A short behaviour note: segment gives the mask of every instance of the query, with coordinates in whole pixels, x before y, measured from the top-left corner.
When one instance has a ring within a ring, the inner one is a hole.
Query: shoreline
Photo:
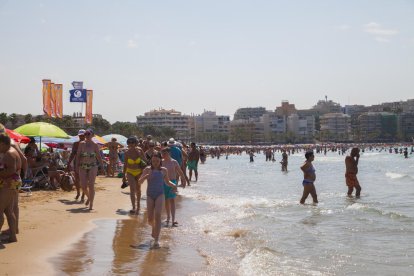
[[[130,218],[117,213],[121,207],[128,211],[130,207],[130,197],[124,192],[129,192],[129,188],[121,191],[119,178],[108,178],[99,176],[96,185],[95,209],[90,213],[82,202],[74,200],[75,191],[68,192],[60,191],[34,191],[30,197],[25,193],[20,194],[19,202],[20,212],[18,242],[9,244],[0,244],[0,260],[1,270],[0,275],[47,275],[56,274],[56,267],[49,261],[61,252],[66,250],[86,233],[98,227],[94,221],[104,219],[126,219]],[[1,230],[6,230],[8,226],[7,221]],[[141,202],[141,211],[145,208]],[[140,188],[145,192],[145,186]]]

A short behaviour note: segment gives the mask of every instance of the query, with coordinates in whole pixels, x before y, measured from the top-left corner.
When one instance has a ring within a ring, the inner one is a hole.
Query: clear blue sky
[[[80,104],[69,103],[68,96],[72,80],[82,80],[87,88],[94,90],[94,113],[100,113],[112,123],[116,121],[135,121],[135,116],[155,108],[175,109],[186,114],[200,114],[204,109],[216,111],[220,115],[233,115],[237,108],[259,106],[274,109],[283,100],[288,100],[299,108],[310,108],[326,95],[331,99],[342,104],[370,104],[414,98],[414,0],[301,1],[227,0],[115,1],[0,1],[0,91],[1,95],[0,112],[40,114],[42,109],[42,78],[49,78],[64,85],[64,114],[80,111]]]

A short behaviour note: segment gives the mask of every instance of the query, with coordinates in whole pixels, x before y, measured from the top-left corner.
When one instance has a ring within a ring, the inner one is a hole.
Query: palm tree
[[[24,120],[26,124],[31,123],[33,122],[33,118],[32,114],[28,113],[30,114],[26,114],[24,117]]]
[[[9,115],[8,120],[10,121],[12,128],[14,128],[18,120],[17,115],[16,113],[13,113]]]
[[[4,125],[8,122],[8,117],[7,113],[0,113],[0,123]]]

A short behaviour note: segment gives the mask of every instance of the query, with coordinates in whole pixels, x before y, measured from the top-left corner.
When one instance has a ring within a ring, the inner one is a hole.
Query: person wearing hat
[[[75,177],[74,182],[74,184],[76,188],[77,194],[75,198],[76,201],[79,198],[81,189],[79,177],[79,172],[76,168],[76,158],[75,158],[79,147],[79,143],[84,141],[85,139],[85,130],[81,128],[78,132],[79,141],[75,142],[72,147],[72,151],[69,158],[67,168],[67,172],[71,172],[72,167],[71,166],[72,160],[73,162],[73,169]],[[81,200],[83,203],[85,195],[83,191],[82,192]]]

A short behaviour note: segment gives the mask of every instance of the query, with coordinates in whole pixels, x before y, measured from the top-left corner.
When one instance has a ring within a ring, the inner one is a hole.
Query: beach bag
[[[60,186],[61,189],[68,192],[72,191],[74,183],[74,181],[72,175],[68,173],[67,173],[63,175],[61,179]]]

